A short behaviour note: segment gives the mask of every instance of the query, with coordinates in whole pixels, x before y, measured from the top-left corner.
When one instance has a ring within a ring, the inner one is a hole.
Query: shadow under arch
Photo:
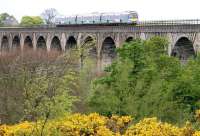
[[[51,49],[59,51],[62,51],[61,43],[59,38],[56,36],[54,36],[51,41]]]
[[[24,48],[26,49],[29,48],[27,49],[33,48],[33,45],[32,40],[30,36],[26,36],[25,40],[24,41]]]
[[[106,37],[103,42],[102,44],[101,53],[101,63],[103,64],[100,64],[104,67],[111,64],[114,59],[115,59],[117,55],[116,50],[116,46],[114,40],[110,37]]]
[[[77,41],[74,36],[70,36],[67,40],[65,48],[66,49],[76,48],[77,46]]]
[[[42,36],[40,36],[37,41],[37,46],[36,44],[37,48],[42,49],[46,49],[46,42],[44,37]]]
[[[128,43],[133,41],[135,39],[133,37],[129,37],[124,41]]]
[[[177,42],[175,44],[173,49],[172,50],[171,56],[177,57],[178,58],[182,61],[186,61],[191,57],[195,57],[195,51],[193,45],[193,43],[186,37],[182,37],[180,38],[179,38]]]
[[[15,35],[12,41],[12,49],[14,50],[18,49],[16,50],[20,49],[20,38],[17,34],[16,37]]]
[[[89,36],[87,36],[84,40],[82,46],[81,44],[81,48],[85,49],[86,50],[87,50],[88,55],[91,57],[97,57],[96,41],[95,37]]]
[[[3,36],[2,38],[1,45],[1,51],[5,52],[9,51],[9,40],[7,36]]]
[[[81,53],[80,55],[81,61],[81,66],[83,66],[85,58],[87,58],[91,61],[96,63],[97,59],[97,52],[96,45],[96,41],[95,37],[89,36],[87,36],[81,44],[80,48],[82,49],[80,49]]]

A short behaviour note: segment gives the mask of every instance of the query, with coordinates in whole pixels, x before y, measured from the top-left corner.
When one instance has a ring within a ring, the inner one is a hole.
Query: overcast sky
[[[195,19],[200,18],[200,0],[0,0],[0,13],[5,12],[9,12],[7,13],[14,15],[19,21],[23,15],[31,15],[33,16],[40,15],[43,10],[49,8],[56,8],[60,13],[64,15],[88,13],[97,11],[102,12],[114,12],[125,11],[130,10],[138,12],[140,20],[154,20],[177,19]]]

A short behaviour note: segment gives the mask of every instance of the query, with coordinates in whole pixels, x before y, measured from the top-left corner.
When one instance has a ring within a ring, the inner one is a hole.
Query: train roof
[[[125,11],[121,12],[95,12],[82,14],[68,15],[64,17],[68,17],[83,16],[94,16],[109,15],[115,15],[130,14],[134,14],[138,15],[136,11]]]

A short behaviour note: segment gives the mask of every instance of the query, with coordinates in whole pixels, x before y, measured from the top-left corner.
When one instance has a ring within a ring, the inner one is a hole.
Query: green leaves
[[[0,110],[0,114],[4,114],[8,116],[8,118],[3,120],[2,119],[3,123],[16,123],[22,119],[29,120],[47,119],[56,117],[61,116],[72,111],[73,104],[77,99],[73,94],[74,91],[76,91],[78,72],[77,64],[79,64],[79,60],[67,54],[60,55],[60,53],[56,54],[55,55],[53,51],[50,55],[45,51],[37,52],[29,51],[24,52],[26,57],[20,53],[12,55],[8,54],[5,58],[1,57],[0,60],[0,76],[1,74],[0,83]]]
[[[168,41],[164,38],[158,37],[154,37],[146,41],[138,40],[129,43],[125,43],[122,48],[117,49],[119,58],[106,69],[107,75],[95,81],[94,88],[92,89],[93,93],[90,103],[91,109],[100,113],[108,115],[113,114],[132,114],[138,120],[147,116],[150,117],[155,116],[165,121],[176,123],[181,123],[187,120],[193,120],[192,114],[195,109],[199,108],[200,92],[199,86],[200,80],[200,62],[198,57],[194,60],[190,60],[187,65],[182,65],[178,59],[167,55],[167,51]]]
[[[23,18],[22,16],[21,23],[19,23],[23,26],[31,26],[40,25],[44,24],[44,22],[42,18],[38,16],[24,16]]]
[[[65,113],[70,113],[72,108],[73,102],[77,101],[76,100],[76,97],[71,95],[71,94],[76,85],[77,76],[76,72],[70,69],[69,67],[67,68],[62,67],[62,64],[56,63],[52,63],[54,64],[50,64],[47,66],[40,66],[36,68],[40,71],[43,71],[43,73],[37,72],[32,75],[32,77],[27,80],[26,79],[26,84],[24,90],[25,105],[24,103],[25,110],[25,119],[28,120],[36,120],[41,119],[58,117],[67,114]],[[58,72],[59,68],[60,69],[64,70],[62,72]],[[52,71],[51,70],[55,71],[52,73],[48,73],[48,71]],[[58,73],[54,72],[57,70]],[[33,73],[28,73],[31,74]]]
[[[31,120],[36,120],[45,118],[47,114],[50,118],[63,115],[66,113],[71,111],[72,103],[75,99],[71,96],[69,94],[69,90],[68,84],[71,80],[64,75],[63,77],[50,77],[42,76],[36,77],[27,82],[24,95],[25,95],[25,105],[26,116],[28,117],[32,116]]]
[[[14,16],[10,15],[7,13],[3,13],[1,14],[0,15],[0,26],[14,26],[18,25],[18,22]]]

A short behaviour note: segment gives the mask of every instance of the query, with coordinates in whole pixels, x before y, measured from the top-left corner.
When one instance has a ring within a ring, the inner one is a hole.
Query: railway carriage
[[[115,13],[117,12],[109,13],[99,13],[97,12],[89,14],[82,15],[68,16],[64,17],[56,18],[56,24],[59,25],[76,24],[97,24],[114,23],[137,23],[138,19],[138,15],[137,12],[133,11],[124,11],[126,12],[121,12]]]

